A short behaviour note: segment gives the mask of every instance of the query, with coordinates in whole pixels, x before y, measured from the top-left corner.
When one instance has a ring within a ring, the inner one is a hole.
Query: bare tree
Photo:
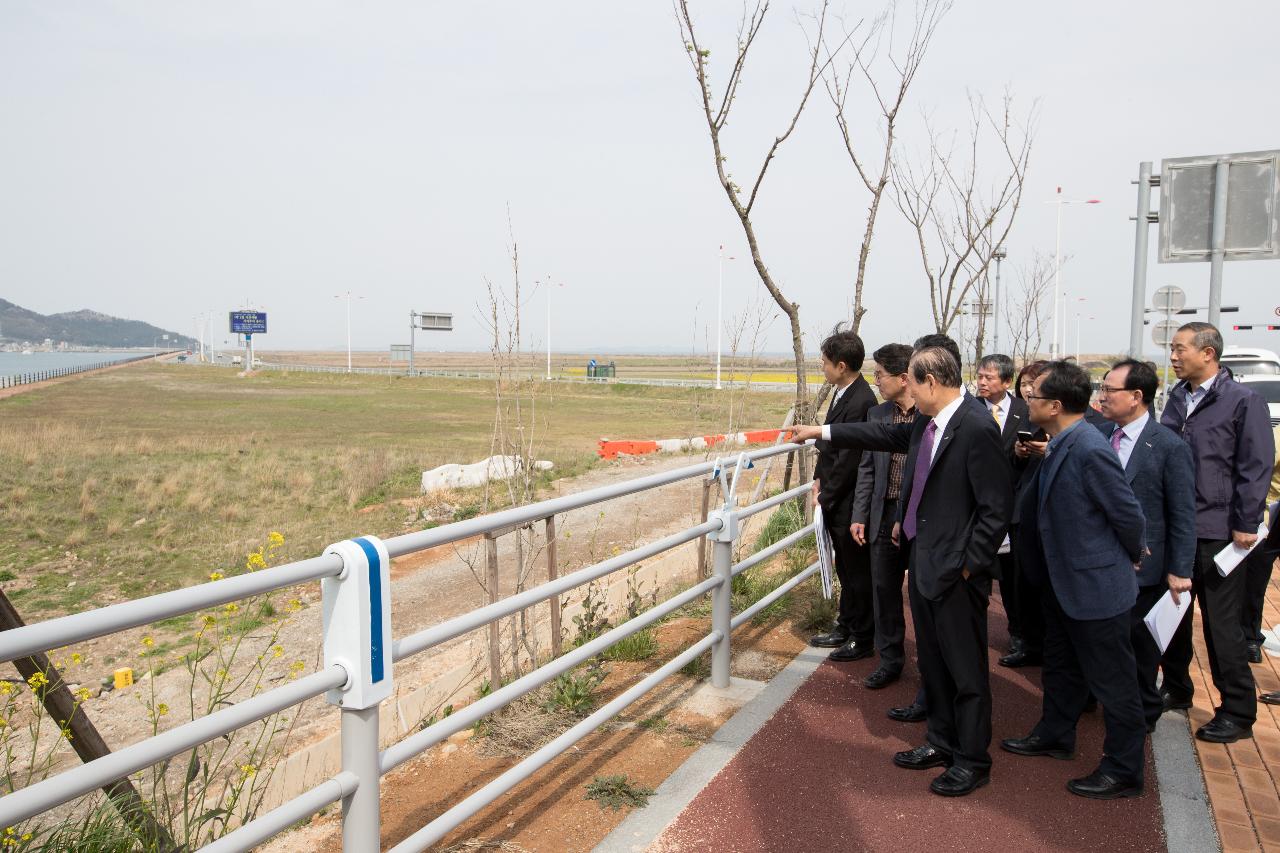
[[[958,157],[954,139],[946,143],[929,127],[929,149],[921,164],[895,156],[892,168],[895,203],[916,235],[921,263],[929,285],[932,315],[937,332],[948,333],[970,291],[985,279],[995,249],[1005,241],[1020,208],[1033,140],[1036,109],[1034,105],[1020,121],[1014,114],[1013,96],[1005,93],[999,112],[990,111],[980,96],[969,97],[970,121],[963,151]],[[979,159],[992,149],[998,164],[989,169],[981,168]]]
[[[883,197],[891,181],[898,117],[939,24],[952,5],[950,0],[916,0],[906,40],[899,39],[898,2],[893,0],[885,12],[872,23],[862,41],[852,48],[852,59],[838,68],[833,57],[829,57],[829,66],[823,77],[824,85],[835,110],[835,119],[846,151],[862,183],[871,196],[860,245],[853,289],[852,331],[857,333],[866,310],[863,305],[865,277],[878,215]],[[860,77],[870,89],[879,112],[879,146],[863,141],[855,143],[848,99]],[[852,43],[854,33],[846,29],[845,40]]]
[[[807,76],[796,108],[782,133],[774,138],[748,190],[740,186],[726,166],[728,160],[723,147],[723,131],[738,93],[750,49],[759,34],[769,8],[768,0],[757,0],[753,8],[745,5],[738,27],[735,53],[727,81],[719,95],[712,93],[709,64],[711,52],[698,41],[687,0],[676,0],[675,14],[687,54],[698,84],[718,179],[741,225],[749,247],[753,264],[762,283],[790,321],[796,380],[796,421],[802,423],[810,419],[803,336],[799,318],[799,305],[786,298],[764,261],[752,215],[769,167],[781,147],[792,135],[816,85],[844,43],[829,51],[824,41],[829,1],[824,0],[815,18],[815,33],[806,35],[809,51]]]
[[[1031,263],[1018,269],[1018,290],[1007,294],[1003,308],[1011,343],[1010,355],[1019,363],[1025,364],[1034,359],[1040,349],[1047,310],[1045,299],[1051,295],[1054,276],[1053,258],[1049,254],[1036,251],[1033,256]]]

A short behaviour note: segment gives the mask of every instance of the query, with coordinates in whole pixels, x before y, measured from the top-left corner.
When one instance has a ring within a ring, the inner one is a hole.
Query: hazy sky
[[[452,311],[457,331],[418,338],[422,348],[474,349],[487,346],[478,310],[487,280],[509,287],[507,208],[519,244],[525,292],[547,277],[556,280],[553,341],[556,349],[705,349],[714,336],[718,244],[740,259],[725,264],[725,312],[731,316],[765,295],[745,257],[745,240],[717,182],[696,89],[669,3],[604,3],[38,2],[2,1],[0,24],[0,296],[43,313],[90,308],[191,333],[196,312],[216,312],[217,339],[225,338],[225,312],[248,303],[269,311],[271,328],[262,348],[337,348],[345,345],[345,305],[333,295],[352,289],[354,346],[368,350],[406,342],[408,309]],[[1104,204],[1066,210],[1063,247],[1074,256],[1062,279],[1083,313],[1082,349],[1116,351],[1127,346],[1136,171],[1140,160],[1280,147],[1275,88],[1274,4],[1247,0],[1052,4],[961,0],[945,20],[912,94],[902,133],[907,147],[921,144],[921,114],[943,129],[964,119],[966,91],[996,98],[1008,86],[1026,109],[1039,98],[1039,123],[1025,205],[1008,245],[1007,288],[1035,251],[1054,251],[1054,187]],[[840,146],[827,98],[818,94],[767,178],[756,216],[765,261],[801,311],[811,339],[845,313],[868,199]],[[726,132],[726,152],[739,179],[750,173],[792,109],[804,75],[804,43],[794,15],[813,6],[780,4],[770,12]],[[932,330],[918,255],[897,211],[886,206],[870,269],[863,334],[870,346]],[[1225,322],[1268,321],[1279,303],[1280,261],[1228,264],[1223,301],[1243,307]],[[698,3],[696,17],[718,81],[725,80],[739,4]],[[1208,264],[1157,265],[1152,261],[1148,285],[1179,284],[1199,306],[1207,302]],[[541,290],[526,305],[530,347],[543,347],[546,301]],[[877,2],[836,4],[851,23],[884,7]],[[1240,333],[1227,342],[1280,346],[1280,333]],[[763,348],[788,349],[786,323],[776,320]],[[875,142],[874,114],[864,111],[859,134]]]

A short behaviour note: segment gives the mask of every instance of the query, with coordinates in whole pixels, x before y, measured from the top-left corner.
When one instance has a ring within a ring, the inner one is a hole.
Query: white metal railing
[[[731,577],[801,542],[813,533],[813,523],[734,565],[733,551],[740,538],[740,520],[805,494],[809,483],[740,509],[735,492],[742,472],[759,459],[808,449],[788,444],[698,464],[385,540],[367,537],[336,544],[319,557],[0,632],[0,661],[9,661],[134,627],[309,581],[322,580],[325,666],[319,671],[61,773],[0,798],[0,828],[15,825],[119,779],[322,694],[341,709],[342,772],[204,847],[212,851],[245,851],[335,802],[343,803],[343,850],[352,853],[379,850],[380,830],[379,778],[394,768],[684,606],[711,592],[712,632],[654,672],[395,846],[394,853],[424,850],[707,650],[712,651],[711,684],[721,688],[729,686],[731,631],[817,572],[816,562],[736,616],[732,615]],[[483,534],[494,537],[538,521],[548,521],[549,534],[556,514],[710,474],[721,482],[724,501],[703,523],[450,619],[395,641],[390,634],[390,559]],[[555,602],[567,591],[704,536],[713,540],[713,572],[698,584],[505,685],[382,751],[379,747],[378,707],[392,692],[394,663],[547,600]]]

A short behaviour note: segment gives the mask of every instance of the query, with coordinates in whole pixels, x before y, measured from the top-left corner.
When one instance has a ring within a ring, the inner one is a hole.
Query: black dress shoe
[[[1260,694],[1257,701],[1271,705],[1280,705],[1280,691],[1275,691]]]
[[[874,654],[874,650],[868,642],[859,643],[851,639],[846,642],[828,656],[829,661],[844,662],[854,661],[870,657]]]
[[[907,723],[914,723],[924,721],[927,715],[926,710],[923,706],[917,703],[913,703],[907,706],[893,707],[888,710],[887,715],[890,719],[900,722]]]
[[[1244,726],[1224,717],[1216,717],[1209,722],[1200,727],[1195,733],[1196,738],[1206,742],[1221,743],[1232,743],[1244,738],[1252,738],[1252,726]]]
[[[1111,799],[1140,796],[1143,792],[1143,785],[1130,782],[1123,782],[1100,771],[1096,771],[1086,777],[1070,780],[1066,786],[1069,792],[1083,797],[1095,799]]]
[[[1263,660],[1262,651],[1260,644],[1254,643],[1247,643],[1248,657],[1249,663],[1262,663]]]
[[[1013,654],[1025,650],[1025,641],[1019,636],[1011,634],[1008,654]]]
[[[991,781],[989,772],[978,772],[964,768],[953,766],[931,782],[930,789],[933,793],[943,796],[955,797],[967,795]]]
[[[1190,696],[1183,696],[1165,692],[1161,696],[1164,711],[1177,710],[1189,710],[1192,706],[1192,701]]]
[[[1061,760],[1071,760],[1074,756],[1074,750],[1060,745],[1046,742],[1036,735],[1032,734],[1022,738],[1006,738],[1001,741],[1002,748],[1012,753],[1027,756],[1047,756]]]
[[[937,749],[931,745],[927,744],[913,749],[895,753],[893,757],[893,763],[899,767],[916,770],[925,769],[942,766],[950,766],[952,762],[952,757],[950,753]]]
[[[889,671],[880,666],[864,679],[863,683],[866,688],[874,690],[884,688],[900,679],[900,673]]]
[[[1003,656],[998,661],[999,665],[1009,668],[1019,668],[1031,666],[1040,666],[1043,662],[1043,657],[1041,653],[1027,650],[1025,647],[1021,649]]]
[[[822,648],[837,648],[843,646],[849,639],[849,634],[836,630],[825,634],[814,635],[809,641],[809,645]]]

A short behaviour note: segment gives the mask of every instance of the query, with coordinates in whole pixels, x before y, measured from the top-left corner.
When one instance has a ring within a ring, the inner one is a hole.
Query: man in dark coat
[[[1159,383],[1153,367],[1137,360],[1124,360],[1115,365],[1103,378],[1100,394],[1101,411],[1113,426],[1102,432],[1118,456],[1126,478],[1143,509],[1146,525],[1146,549],[1137,578],[1139,591],[1130,621],[1139,690],[1148,731],[1153,731],[1164,707],[1157,683],[1161,650],[1143,620],[1164,595],[1171,594],[1176,604],[1180,596],[1190,594],[1196,543],[1195,537],[1194,464],[1188,444],[1150,415],[1150,407]]]
[[[866,544],[855,542],[850,531],[852,509],[860,459],[860,450],[835,448],[826,442],[819,442],[813,489],[834,548],[835,570],[841,584],[837,620],[832,631],[810,638],[811,645],[836,649],[828,657],[834,661],[854,661],[874,654],[874,611],[869,553]],[[865,420],[867,412],[876,402],[874,394],[861,374],[866,352],[863,343],[856,333],[845,331],[830,335],[821,345],[824,378],[836,388],[824,423],[858,423]]]
[[[1019,755],[1073,758],[1077,723],[1091,692],[1103,705],[1106,731],[1102,758],[1095,772],[1067,783],[1068,791],[1081,796],[1103,799],[1138,795],[1143,789],[1145,727],[1130,636],[1130,614],[1137,596],[1135,571],[1144,553],[1144,517],[1140,506],[1127,482],[1116,455],[1102,435],[1083,419],[1092,391],[1088,374],[1076,365],[1061,361],[1052,363],[1035,381],[1034,392],[1027,397],[1030,419],[1052,436],[1034,485],[1026,491],[1021,509],[1020,562],[1030,580],[1043,588],[1045,623],[1042,717],[1029,736],[1002,740],[1002,748]]]
[[[1254,679],[1250,670],[1243,621],[1247,571],[1235,570],[1223,576],[1214,564],[1214,556],[1232,543],[1245,549],[1256,542],[1274,462],[1274,443],[1266,402],[1219,365],[1223,344],[1220,332],[1211,324],[1196,322],[1183,325],[1172,339],[1170,362],[1180,381],[1171,392],[1160,422],[1178,433],[1191,448],[1196,467],[1195,491],[1197,544],[1192,587],[1199,605],[1213,682],[1222,700],[1211,720],[1196,731],[1196,738],[1212,742],[1229,743],[1251,735],[1257,711]],[[1193,655],[1192,610],[1188,611],[1163,658],[1165,709],[1190,707],[1194,686],[1188,669]]]
[[[959,363],[945,348],[927,346],[912,357],[908,376],[919,414],[914,423],[894,424],[883,422],[795,428],[795,440],[826,438],[833,446],[907,453],[900,510],[900,543],[907,552],[910,571],[909,593],[916,632],[918,660],[927,699],[927,744],[895,754],[894,764],[909,769],[948,768],[931,782],[930,791],[943,796],[963,796],[990,782],[991,699],[987,653],[987,613],[992,579],[999,573],[996,552],[1005,535],[1011,510],[1012,488],[998,429],[980,402],[962,393]]]

